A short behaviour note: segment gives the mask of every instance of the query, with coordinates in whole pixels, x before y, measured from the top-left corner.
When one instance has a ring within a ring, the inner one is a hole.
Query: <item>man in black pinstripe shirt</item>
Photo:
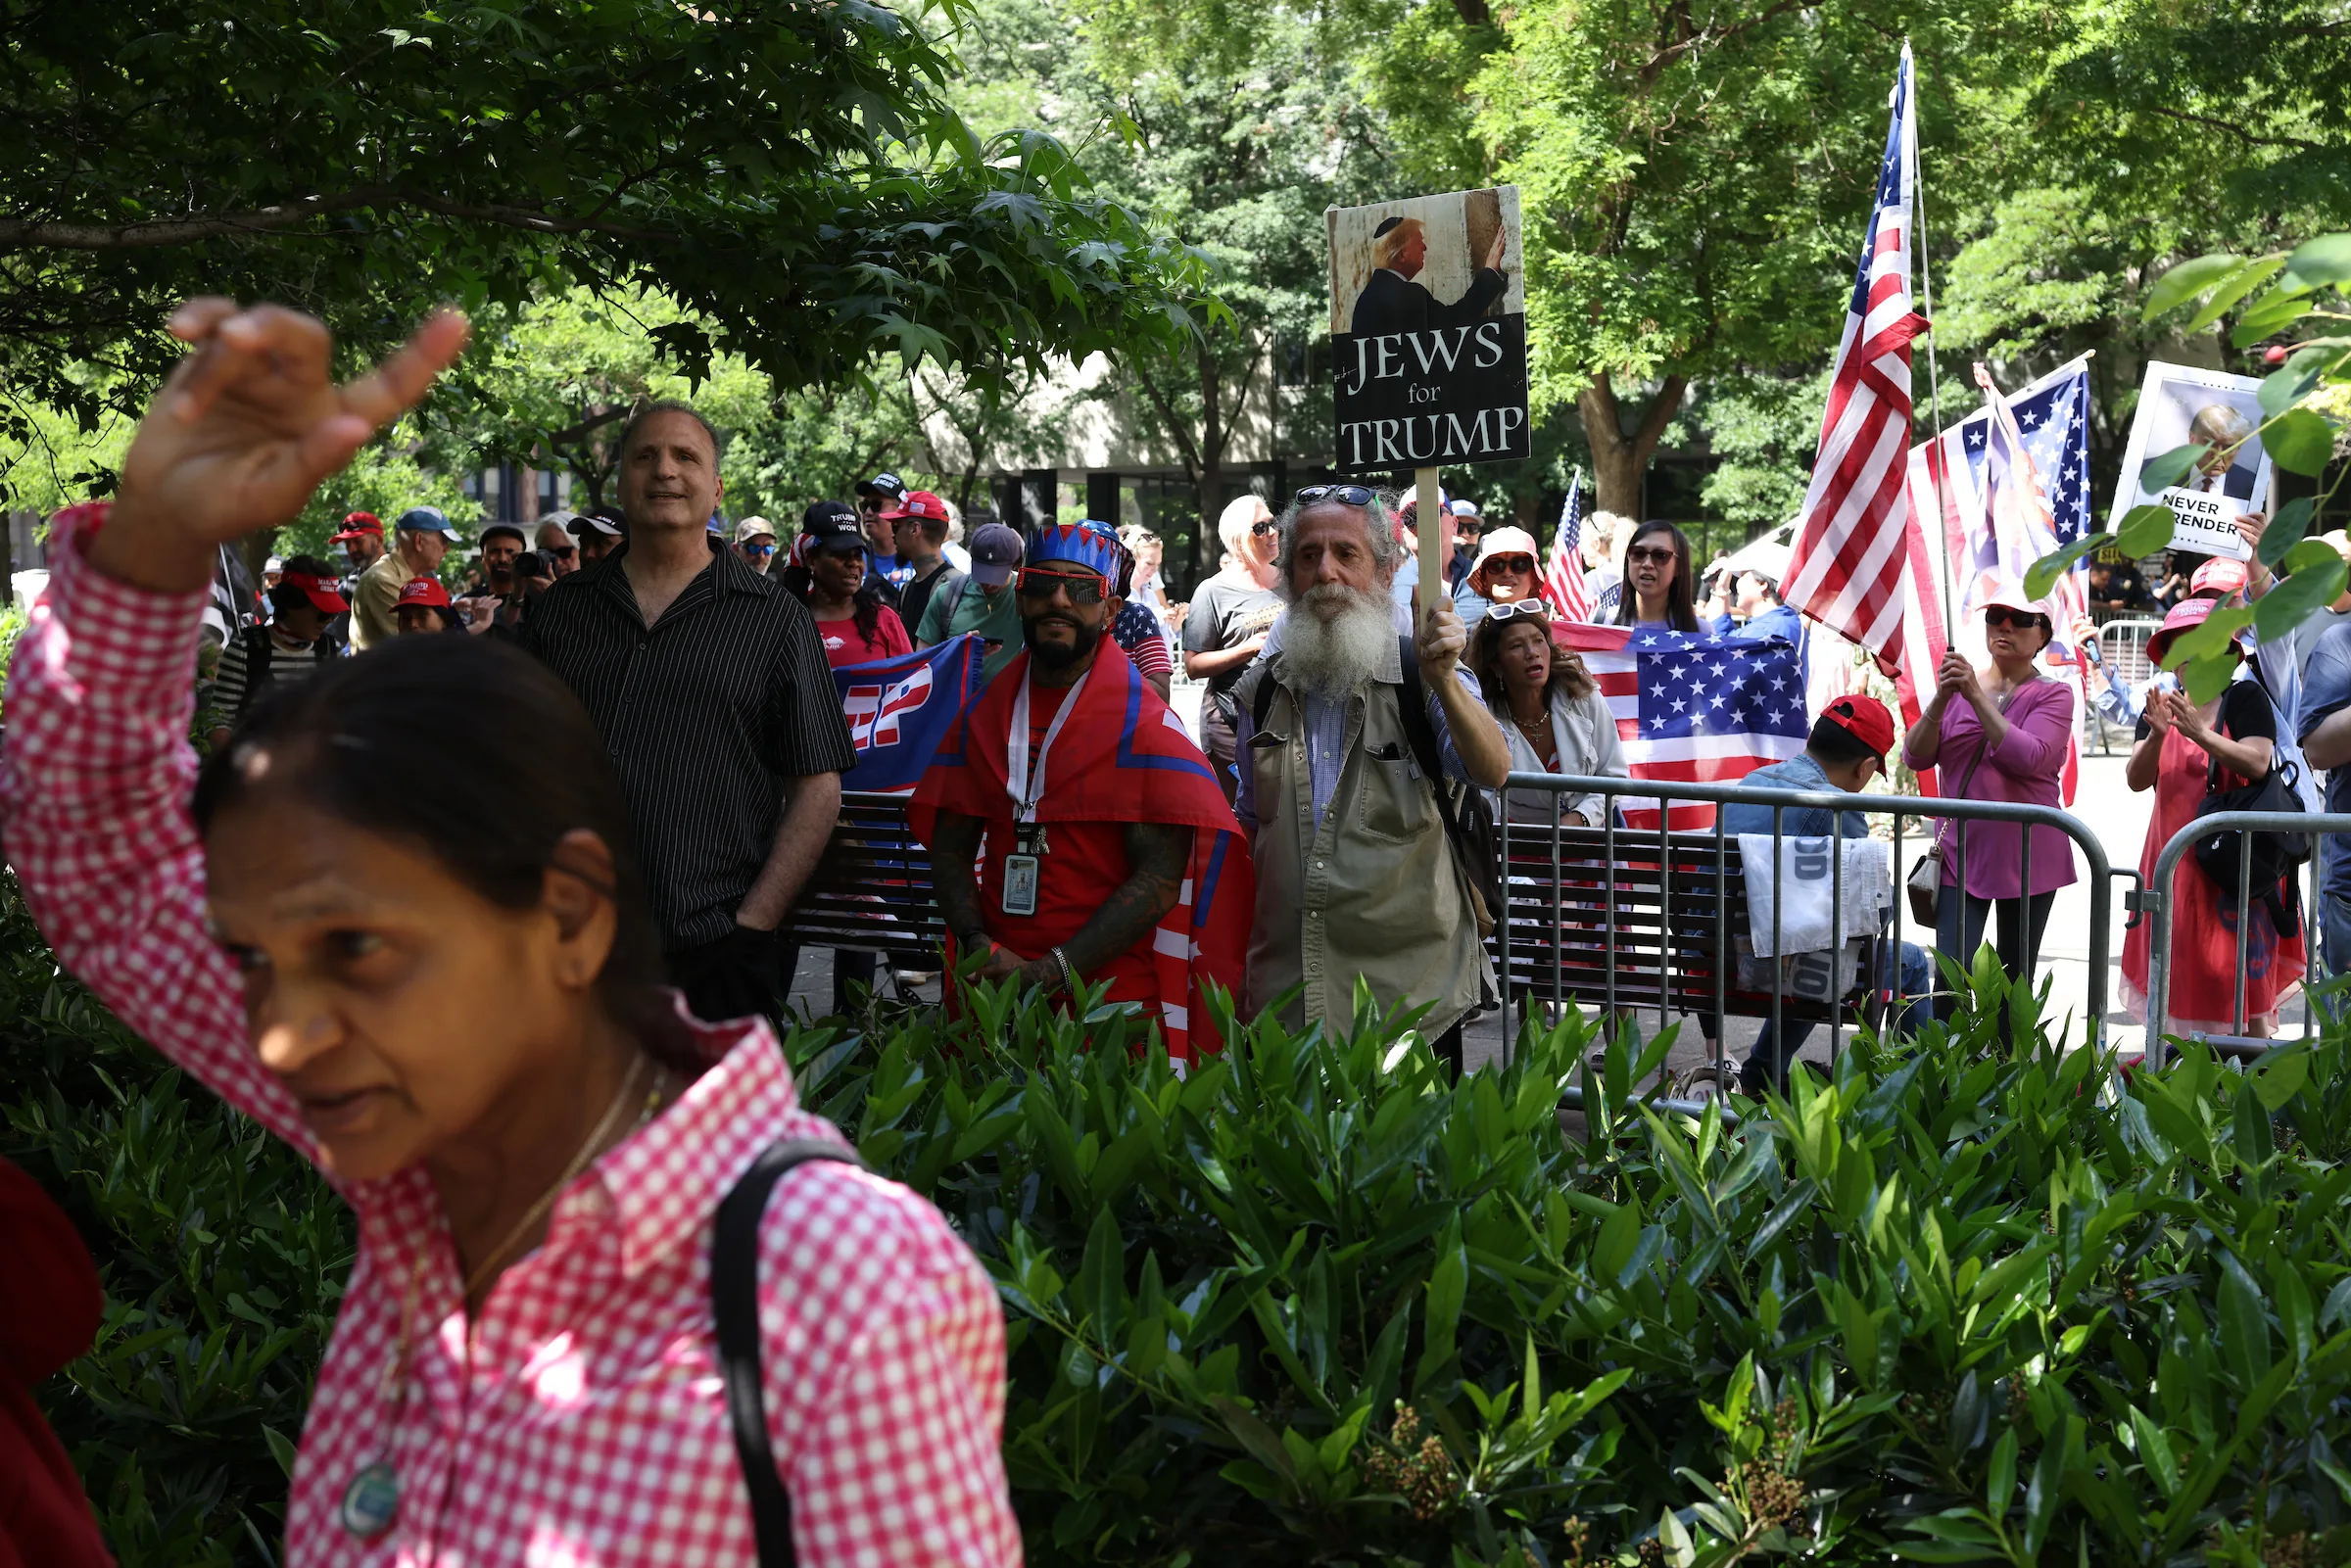
[[[795,597],[724,547],[712,548],[705,525],[722,496],[714,435],[699,415],[681,404],[652,404],[624,432],[619,491],[629,523],[626,545],[552,586],[533,602],[522,640],[576,691],[605,740],[629,796],[639,855],[669,953],[672,977],[701,1019],[779,1013],[788,984],[774,933],[823,850],[839,811],[840,776],[854,760],[842,709],[811,618]]]

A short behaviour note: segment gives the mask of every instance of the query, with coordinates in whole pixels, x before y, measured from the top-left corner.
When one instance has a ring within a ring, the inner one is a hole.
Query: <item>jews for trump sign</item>
[[[1528,457],[1532,448],[1527,416],[1526,331],[1518,191],[1507,186],[1327,211],[1330,261],[1336,465],[1342,471],[1414,469]]]

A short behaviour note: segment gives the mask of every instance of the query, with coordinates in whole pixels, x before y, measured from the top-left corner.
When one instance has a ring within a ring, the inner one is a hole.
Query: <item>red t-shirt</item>
[[[818,620],[816,624],[829,665],[834,667],[877,661],[911,651],[912,643],[899,618],[893,610],[884,606],[879,609],[874,638],[870,641],[861,638],[853,615],[838,620]]]
[[[1112,822],[1052,822],[1044,824],[1045,853],[1040,857],[1036,911],[1032,916],[1008,915],[1002,909],[1003,859],[1016,848],[1010,826],[1008,816],[989,818],[981,857],[981,897],[990,937],[1026,958],[1037,958],[1075,936],[1129,874],[1123,824]],[[1110,981],[1109,1001],[1153,1001],[1159,996],[1151,931],[1102,969],[1082,974],[1088,984]],[[1066,689],[1031,688],[1030,753],[1032,759],[1067,694]],[[1052,778],[1049,758],[1045,784],[1050,787]]]

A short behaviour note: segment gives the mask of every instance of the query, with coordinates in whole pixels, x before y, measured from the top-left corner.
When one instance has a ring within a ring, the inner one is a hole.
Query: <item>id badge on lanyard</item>
[[[1077,706],[1086,680],[1090,678],[1090,667],[1072,689],[1036,747],[1032,767],[1028,746],[1031,682],[1025,679],[1014,704],[1007,735],[1007,789],[1015,804],[1015,843],[1003,858],[1000,885],[1000,911],[1009,917],[1032,917],[1038,909],[1043,858],[1048,852],[1044,828],[1035,821],[1036,803],[1043,793],[1047,757],[1064,725]]]

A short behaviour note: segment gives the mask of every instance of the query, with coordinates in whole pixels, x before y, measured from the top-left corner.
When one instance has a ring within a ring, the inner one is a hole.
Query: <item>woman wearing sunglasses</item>
[[[1940,768],[1941,793],[1949,798],[2059,806],[2074,697],[2066,686],[2041,674],[2037,661],[2054,634],[2046,608],[2015,594],[1996,598],[1983,610],[1990,663],[1979,671],[1957,647],[1947,649],[1939,670],[1936,694],[1906,736],[1903,755],[1913,770]],[[2029,975],[2056,891],[2077,879],[2071,842],[2060,829],[2043,826],[2032,829],[2030,884],[2025,883],[2025,837],[2017,823],[1946,823],[1938,836],[1943,879],[1938,900],[1938,946],[1965,968],[1982,942],[1989,915],[1997,906],[1996,946],[2000,961],[2013,978]]]
[[[1493,605],[1472,634],[1469,662],[1491,712],[1499,721],[1511,754],[1511,771],[1587,777],[1630,778],[1629,768],[1608,704],[1575,653],[1554,642],[1548,606],[1537,597]],[[1549,827],[1555,819],[1568,826],[1599,826],[1608,807],[1600,795],[1519,790],[1508,792],[1508,821]],[[1489,801],[1504,809],[1489,790]]]
[[[1475,561],[1463,588],[1455,596],[1456,609],[1466,627],[1474,629],[1491,607],[1537,599],[1537,546],[1526,530],[1507,526],[1484,533]]]
[[[1614,624],[1665,629],[1693,634],[1700,632],[1690,546],[1685,535],[1672,523],[1655,518],[1638,526],[1625,549],[1623,579]]]
[[[804,1564],[1010,1564],[1021,1554],[1000,1462],[1004,1331],[993,1286],[936,1211],[902,1188],[827,1158],[785,1174],[738,1242],[713,1247],[721,1200],[781,1140],[843,1149],[832,1124],[799,1110],[792,1074],[763,1020],[699,1024],[662,984],[663,959],[620,781],[585,709],[546,665],[486,637],[405,638],[264,699],[200,771],[187,743],[192,654],[219,545],[291,518],[366,439],[415,402],[463,346],[463,320],[439,316],[377,371],[337,388],[324,326],[290,310],[193,300],[169,323],[193,348],[151,407],[124,458],[119,500],[59,514],[47,588],[12,665],[0,813],[25,898],[64,965],[191,1076],[312,1159],[356,1213],[357,1254],[292,1464],[283,1556],[290,1565],[559,1561],[582,1568],[755,1561],[752,1487],[790,1507]],[[713,1264],[754,1268],[749,1318],[765,1409],[739,1449],[716,1352]]]

